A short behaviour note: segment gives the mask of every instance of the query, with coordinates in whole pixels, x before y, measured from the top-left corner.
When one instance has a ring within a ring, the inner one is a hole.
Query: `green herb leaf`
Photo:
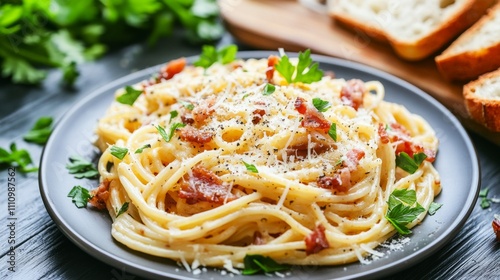
[[[271,84],[270,85],[269,83],[264,86],[262,94],[265,95],[265,96],[270,95],[275,92],[275,85]]]
[[[125,89],[125,93],[117,97],[116,100],[120,103],[132,106],[137,99],[142,93],[142,90],[137,90],[130,86],[126,86]]]
[[[176,130],[178,129],[186,126],[186,124],[182,123],[174,123],[170,128],[168,134],[167,133],[164,128],[160,126],[161,125],[156,126],[156,128],[162,137],[166,142],[170,142]]]
[[[291,266],[280,264],[273,260],[272,258],[260,255],[246,255],[244,258],[244,269],[242,272],[243,275],[251,275],[256,274],[260,272],[268,273],[272,273],[280,271],[289,270]]]
[[[198,60],[193,64],[196,66],[200,66],[204,68],[208,68],[215,63],[218,62],[222,64],[227,64],[235,60],[238,49],[237,45],[229,45],[218,50],[216,50],[214,46],[210,45],[204,45],[202,48],[202,52]]]
[[[400,190],[394,190],[391,194],[388,201],[388,209],[385,217],[394,227],[399,233],[403,235],[409,234],[412,232],[405,226],[415,220],[421,213],[425,212],[425,208],[422,207],[416,200],[416,192],[412,190],[407,190],[404,189]],[[412,207],[415,203],[416,205]]]
[[[258,173],[258,171],[256,167],[255,166],[255,165],[247,163],[244,161],[242,161],[244,164],[247,170],[253,173]]]
[[[124,213],[128,210],[129,204],[129,202],[127,202],[123,203],[123,204],[119,210],[116,216],[117,217]]]
[[[329,129],[328,134],[334,141],[337,141],[336,124],[337,123],[332,123]]]
[[[33,163],[30,155],[28,151],[24,149],[18,149],[15,143],[10,144],[10,153],[7,149],[0,148],[0,169],[4,169],[10,166],[19,168],[22,173],[27,173],[34,172],[38,171],[38,167],[29,167]]]
[[[443,206],[443,204],[437,203],[436,202],[432,202],[429,207],[428,212],[428,214],[432,216],[433,215]]]
[[[47,141],[52,131],[52,127],[51,127],[53,120],[51,117],[40,117],[36,122],[32,128],[28,133],[23,136],[23,139],[28,142],[31,142],[39,144],[45,144]]]
[[[142,153],[144,149],[149,148],[151,148],[151,145],[150,144],[146,144],[136,150],[134,153],[137,154]]]
[[[177,102],[179,103],[184,107],[189,110],[193,110],[194,109],[194,105],[191,103],[186,101],[180,100]]]
[[[67,196],[72,198],[72,202],[79,208],[81,208],[86,207],[88,202],[91,197],[90,193],[87,189],[80,186],[74,186],[70,191]]]
[[[98,177],[99,173],[97,169],[94,164],[86,160],[79,156],[71,156],[69,159],[70,163],[66,164],[66,169],[68,169],[69,173],[74,175],[75,178],[80,179],[84,178],[93,179]]]
[[[275,68],[285,79],[289,83],[293,83],[300,82],[308,84],[313,82],[320,81],[323,76],[323,71],[319,69],[319,64],[313,61],[310,56],[311,52],[308,48],[305,52],[299,52],[298,57],[298,61],[296,66],[292,64],[287,55],[283,56],[275,66]]]
[[[315,108],[320,112],[326,112],[331,106],[330,102],[323,100],[319,98],[313,98],[312,101]]]
[[[418,169],[421,163],[425,160],[427,156],[423,153],[418,153],[414,154],[414,156],[412,159],[407,153],[403,152],[400,152],[396,157],[396,166],[400,167],[402,169],[411,174],[415,173]]]
[[[127,155],[128,151],[128,149],[126,148],[114,146],[112,146],[110,152],[112,155],[121,160]]]
[[[175,118],[178,116],[178,112],[175,110],[174,110],[169,113],[170,117],[169,123]]]

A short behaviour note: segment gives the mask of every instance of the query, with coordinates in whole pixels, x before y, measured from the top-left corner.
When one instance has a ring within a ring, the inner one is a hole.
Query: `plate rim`
[[[457,217],[440,236],[419,249],[416,255],[411,253],[391,264],[377,267],[361,273],[350,275],[341,279],[372,277],[381,277],[396,273],[406,268],[403,264],[410,261],[412,266],[416,265],[444,246],[457,235],[472,212],[479,193],[481,180],[479,160],[473,143],[465,129],[456,116],[451,113],[445,106],[421,89],[410,83],[396,76],[373,67],[361,63],[339,58],[316,54],[310,55],[315,62],[319,62],[321,69],[321,64],[328,64],[366,73],[373,76],[382,78],[415,94],[429,103],[446,116],[456,129],[472,161],[470,163],[472,168],[471,191],[467,194],[466,205],[457,213]],[[83,106],[103,94],[113,94],[115,90],[123,86],[125,82],[142,78],[146,78],[160,69],[166,63],[161,63],[124,76],[96,89],[92,90],[89,94],[75,101],[56,123],[53,131],[42,151],[40,159],[38,176],[39,190],[45,207],[51,218],[64,235],[85,252],[100,261],[119,269],[123,269],[124,264],[130,272],[140,276],[151,277],[171,277],[177,279],[198,279],[194,274],[192,278],[163,271],[161,275],[154,269],[137,265],[128,260],[121,258],[116,258],[113,254],[97,246],[85,238],[81,233],[74,231],[58,212],[57,208],[47,196],[48,188],[44,182],[45,162],[48,156],[46,151],[50,149],[55,137],[65,122]],[[259,50],[255,51],[239,51],[236,56],[241,59],[264,58],[277,53],[276,51]],[[200,56],[195,55],[187,57],[187,61],[191,63]],[[288,55],[297,56],[297,52],[287,52]]]

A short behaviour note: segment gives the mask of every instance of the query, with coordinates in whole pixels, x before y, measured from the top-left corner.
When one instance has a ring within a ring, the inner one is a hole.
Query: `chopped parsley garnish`
[[[270,95],[275,92],[276,87],[274,86],[276,85],[270,84],[269,83],[264,86],[262,94],[266,96],[269,95]]]
[[[310,50],[308,49],[304,52],[299,52],[298,58],[298,62],[296,66],[291,63],[287,55],[282,56],[279,61],[275,66],[275,68],[285,79],[289,84],[292,83],[300,82],[308,84],[313,82],[320,81],[323,76],[323,71],[318,68],[319,64],[313,61],[310,55]]]
[[[178,112],[175,110],[174,110],[169,113],[170,117],[169,123],[170,122],[175,118],[178,116]]]
[[[400,152],[396,157],[396,166],[400,167],[402,169],[411,174],[415,173],[420,165],[427,157],[424,153],[415,153],[412,159],[408,154],[404,152]]]
[[[323,100],[319,98],[313,98],[312,101],[315,108],[320,112],[326,112],[331,106],[330,102]]]
[[[194,105],[191,103],[186,101],[180,100],[178,102],[187,109],[189,110],[193,110],[194,109]]]
[[[117,97],[116,100],[120,103],[128,105],[133,105],[134,103],[137,99],[142,93],[142,90],[137,90],[130,86],[126,86],[125,89],[126,92],[123,94]]]
[[[42,145],[46,143],[52,131],[52,125],[53,121],[52,117],[46,117],[46,116],[38,119],[32,128],[28,133],[23,136],[24,141],[40,144],[42,144]]]
[[[34,172],[38,171],[38,167],[28,167],[33,163],[30,155],[28,151],[24,149],[18,149],[15,143],[10,144],[10,153],[7,149],[0,148],[0,169],[6,168],[10,166],[19,168],[22,173],[27,173]]]
[[[72,198],[72,202],[79,208],[87,207],[86,206],[91,196],[88,190],[87,189],[80,186],[74,186],[70,191],[67,196]]]
[[[337,141],[336,124],[337,123],[332,123],[329,129],[328,134],[334,141]]]
[[[70,163],[66,164],[66,169],[68,169],[69,173],[74,175],[75,178],[80,179],[85,178],[92,179],[97,178],[99,174],[98,171],[94,165],[94,164],[86,160],[79,156],[71,156],[69,159]]]
[[[112,146],[110,152],[112,155],[121,160],[127,155],[128,151],[128,149],[126,148],[114,146]]]
[[[389,198],[388,203],[388,210],[385,217],[394,227],[401,235],[411,234],[411,230],[405,226],[410,223],[416,219],[419,215],[426,210],[417,202],[416,197],[416,193],[414,190],[398,189],[392,192]]]
[[[242,161],[244,164],[247,170],[253,173],[258,173],[258,170],[255,165],[251,164],[248,163],[242,160]]]
[[[156,128],[162,137],[166,142],[169,142],[172,138],[176,130],[178,129],[186,126],[186,124],[182,123],[174,123],[170,128],[168,133],[166,132],[164,128],[160,126],[161,125],[156,126]]]
[[[429,205],[428,214],[432,216],[433,215],[444,205],[439,203],[433,202]]]
[[[151,145],[150,144],[146,144],[136,150],[134,153],[137,154],[142,153],[144,149],[149,148],[151,148]]]
[[[116,216],[117,217],[124,213],[128,210],[129,202],[127,202],[123,203],[123,204],[117,213]]]
[[[272,273],[285,270],[289,270],[291,266],[280,264],[273,260],[272,258],[260,255],[246,255],[244,258],[244,269],[242,272],[243,275],[251,275],[256,274],[261,272],[268,273]]]
[[[479,194],[480,201],[480,205],[482,209],[486,209],[490,207],[491,205],[491,203],[500,203],[500,199],[496,198],[488,198],[489,188],[484,188],[483,190],[482,188]]]
[[[200,66],[206,69],[215,63],[218,62],[222,64],[227,64],[235,60],[238,49],[237,45],[229,45],[216,50],[214,46],[210,45],[204,45],[202,48],[202,52],[199,57],[199,59],[193,64],[196,66]]]

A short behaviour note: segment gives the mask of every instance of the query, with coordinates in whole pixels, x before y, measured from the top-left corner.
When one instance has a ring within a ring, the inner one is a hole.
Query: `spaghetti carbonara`
[[[245,255],[261,255],[269,257],[280,263],[296,265],[334,265],[358,261],[396,233],[394,226],[385,218],[390,194],[397,189],[414,190],[419,204],[426,210],[440,190],[439,177],[432,164],[439,143],[434,131],[422,117],[411,113],[402,106],[384,101],[384,88],[381,82],[337,79],[327,73],[318,81],[310,83],[288,82],[275,68],[276,57],[272,56],[267,59],[236,60],[227,64],[216,63],[205,69],[186,64],[182,59],[172,62],[163,69],[163,76],[152,82],[145,82],[128,89],[142,92],[132,105],[114,101],[97,125],[98,147],[103,151],[98,167],[101,178],[101,190],[110,193],[104,202],[113,220],[111,234],[116,240],[137,251],[178,261],[191,266],[205,266],[242,268]],[[396,165],[396,156],[403,151],[410,155],[421,152],[428,156],[411,174]],[[421,222],[425,215],[425,210],[406,226],[411,228]],[[124,88],[116,93],[117,97],[127,94]],[[124,152],[120,157],[116,156],[116,150]]]

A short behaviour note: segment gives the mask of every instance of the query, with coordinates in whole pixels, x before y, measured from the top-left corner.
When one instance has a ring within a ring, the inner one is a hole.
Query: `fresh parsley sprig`
[[[320,112],[325,112],[332,106],[330,102],[323,100],[320,98],[313,98],[312,101],[315,108]]]
[[[424,153],[415,153],[412,159],[407,153],[403,152],[402,152],[397,155],[396,156],[396,166],[397,166],[409,173],[412,174],[416,172],[421,164],[427,157]]]
[[[29,132],[23,136],[24,141],[40,144],[42,145],[46,143],[52,131],[52,125],[53,121],[52,117],[45,116],[39,118]]]
[[[194,66],[200,66],[206,69],[215,63],[218,62],[222,64],[227,64],[235,60],[238,49],[237,45],[230,45],[217,49],[211,45],[204,45],[202,48],[202,52],[200,55],[198,60],[194,62]]]
[[[486,209],[490,207],[491,205],[491,203],[500,203],[500,199],[492,198],[488,198],[489,188],[483,188],[485,189],[481,189],[479,195],[480,201],[480,205],[482,209]]]
[[[121,160],[127,155],[128,151],[128,149],[123,147],[113,146],[112,146],[110,150],[110,153],[117,158]]]
[[[257,173],[259,172],[255,165],[253,164],[248,163],[242,160],[242,161],[245,166],[247,170],[253,173]]]
[[[97,169],[93,163],[88,161],[83,158],[79,156],[71,156],[69,159],[70,163],[66,164],[66,169],[68,169],[69,173],[74,175],[75,178],[79,179],[86,178],[90,179],[94,179],[98,177],[99,173]]]
[[[290,60],[287,55],[282,56],[279,61],[275,66],[276,71],[278,71],[289,84],[294,83],[301,82],[307,84],[322,80],[323,75],[323,71],[319,69],[319,65],[317,62],[313,62],[312,58],[310,56],[311,52],[308,48],[305,52],[299,52],[298,57],[298,61],[296,65],[292,64]]]
[[[22,173],[27,173],[34,172],[38,171],[38,167],[31,165],[34,164],[28,151],[24,149],[18,149],[16,144],[12,143],[10,146],[10,151],[6,150],[7,149],[0,148],[0,169],[4,169],[10,166],[11,167],[19,168]]]
[[[79,208],[83,208],[86,207],[88,202],[91,198],[92,197],[88,189],[82,187],[78,185],[73,187],[70,191],[67,196],[71,198],[72,198],[72,202]]]
[[[126,86],[125,89],[125,93],[117,97],[116,99],[118,102],[123,104],[132,106],[140,95],[141,95],[143,91],[141,90],[134,89],[134,88],[130,86]]]
[[[117,212],[116,217],[117,217],[124,213],[128,210],[129,204],[129,202],[124,202],[126,203],[123,203],[119,210]]]
[[[272,273],[291,269],[290,266],[278,263],[271,258],[266,256],[258,255],[246,255],[244,258],[244,269],[242,272],[243,275],[251,275],[263,272],[264,273]]]
[[[170,126],[168,133],[167,133],[163,127],[159,125],[155,127],[162,137],[166,142],[170,142],[176,130],[178,129],[186,126],[186,124],[182,123],[175,123]]]
[[[398,189],[393,191],[389,197],[388,204],[388,209],[385,217],[394,227],[401,235],[406,235],[411,233],[411,230],[406,227],[406,225],[414,221],[419,215],[426,210],[417,202],[416,197],[416,193],[414,190]]]

